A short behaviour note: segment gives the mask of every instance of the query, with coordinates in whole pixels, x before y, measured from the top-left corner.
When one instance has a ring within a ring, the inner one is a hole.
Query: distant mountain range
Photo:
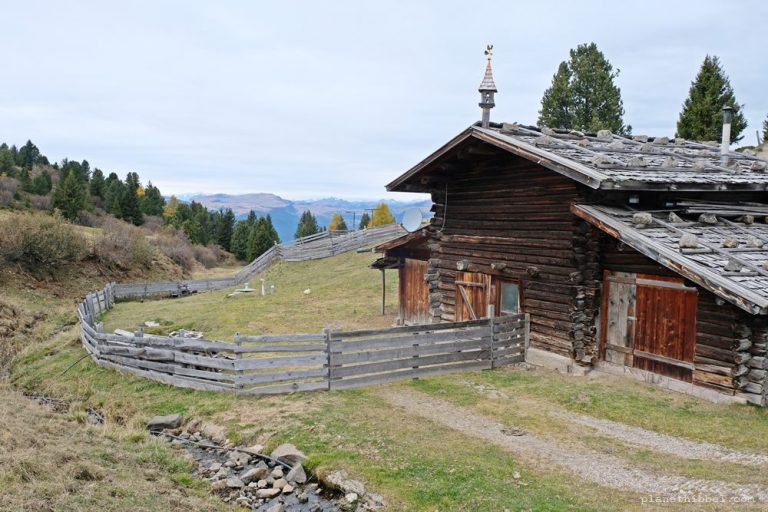
[[[245,218],[252,209],[258,216],[270,215],[281,240],[287,241],[292,240],[300,217],[304,211],[309,210],[316,216],[319,225],[326,227],[334,213],[341,214],[350,228],[356,228],[362,214],[368,210],[369,214],[382,201],[388,204],[399,223],[403,212],[410,208],[419,208],[426,218],[430,216],[431,200],[410,201],[410,202],[383,199],[379,200],[347,200],[336,198],[328,198],[313,200],[292,201],[270,193],[252,193],[239,195],[219,194],[204,194],[186,195],[178,198],[187,201],[196,201],[213,210],[231,208],[238,219]]]

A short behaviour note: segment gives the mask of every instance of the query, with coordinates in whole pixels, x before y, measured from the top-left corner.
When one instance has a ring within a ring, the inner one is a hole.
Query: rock
[[[294,487],[292,485],[288,484],[286,484],[286,485],[282,487],[282,493],[285,494],[289,494],[293,492],[294,491]]]
[[[222,490],[227,488],[226,481],[224,480],[217,480],[219,481],[215,481],[211,484],[211,488],[213,491],[217,491]]]
[[[271,453],[271,458],[280,460],[291,464],[300,463],[306,460],[307,456],[293,445],[288,443],[280,445]]]
[[[159,431],[167,429],[174,429],[180,427],[182,420],[182,416],[179,414],[173,414],[169,415],[152,417],[147,424],[147,429],[151,431]]]
[[[274,498],[276,496],[281,493],[281,489],[273,488],[265,488],[261,489],[257,489],[256,494],[257,498],[264,499]]]
[[[309,288],[307,289],[306,289],[302,292],[306,295],[310,295],[311,293],[311,289]]]
[[[597,138],[600,140],[612,140],[613,136],[612,132],[609,130],[599,130],[597,133]]]
[[[356,493],[352,492],[353,493],[348,493],[345,495],[345,499],[348,503],[352,504],[358,501],[359,497],[360,496]]]
[[[264,512],[284,512],[284,507],[282,503],[277,503],[272,505]]]
[[[273,470],[270,475],[274,478],[277,479],[281,478],[284,476],[284,472],[282,466],[278,466],[273,469]]]
[[[228,468],[232,468],[236,466],[236,463],[231,460],[227,460],[224,464],[224,466]]]
[[[210,472],[215,473],[219,471],[222,467],[222,464],[218,462],[215,462],[211,464],[208,469]]]
[[[260,444],[255,444],[253,445],[248,447],[243,450],[244,451],[253,455],[257,455],[262,453],[264,449],[264,446]]]
[[[680,239],[678,244],[680,249],[694,249],[698,247],[698,238],[694,235],[690,233],[685,233]]]
[[[655,137],[653,141],[654,143],[664,145],[669,144],[670,140],[668,137]]]
[[[264,479],[262,479],[257,482],[257,487],[261,489],[268,487],[269,483]]]
[[[715,214],[709,213],[703,213],[699,216],[698,220],[700,223],[707,224],[717,224],[717,218]]]
[[[521,474],[517,471],[514,471],[513,474],[513,479],[518,480],[521,478]]]
[[[226,487],[231,488],[241,488],[245,486],[243,481],[240,478],[236,477],[230,477],[230,478],[225,479]]]
[[[365,491],[363,483],[359,481],[348,478],[348,473],[344,470],[340,470],[331,473],[320,478],[321,482],[327,487],[338,490],[346,494],[353,493],[360,495],[364,495]]]
[[[273,484],[273,487],[282,489],[284,487],[289,484],[288,483],[284,478],[281,478],[276,480]]]
[[[359,512],[378,512],[382,511],[386,509],[386,503],[383,496],[375,493],[369,493],[364,496],[360,505],[357,510]]]
[[[229,476],[229,471],[227,468],[223,467],[219,469],[219,470],[214,476],[215,479],[221,479],[225,478]]]
[[[670,212],[668,218],[668,222],[673,223],[680,223],[684,222],[684,219],[683,219],[674,212]]]
[[[763,240],[757,238],[753,236],[748,236],[747,241],[747,246],[750,247],[755,248],[759,248],[763,247],[764,243]]]
[[[729,259],[724,268],[725,271],[732,272],[737,272],[741,271],[743,265],[736,260],[732,258],[730,259]]]
[[[238,451],[234,451],[229,453],[229,461],[233,462],[236,467],[241,467],[247,465],[251,458],[250,454]]]
[[[755,219],[753,215],[746,214],[739,218],[739,221],[749,225],[753,224],[755,221]]]
[[[222,444],[222,443],[226,442],[226,428],[224,427],[209,423],[205,422],[200,424],[199,429],[201,436],[206,437],[212,440],[216,443]]]
[[[248,483],[260,480],[264,478],[268,473],[268,468],[261,467],[257,467],[251,469],[247,471],[242,475],[240,477],[243,482]]]
[[[244,508],[250,508],[251,506],[251,501],[247,497],[241,496],[235,500],[235,504]]]
[[[288,473],[285,477],[287,481],[292,482],[298,484],[302,484],[307,482],[307,476],[302,464],[296,464]]]
[[[722,246],[725,248],[735,248],[739,246],[739,242],[736,240],[731,238],[727,238],[722,242]]]
[[[652,224],[653,220],[651,213],[645,212],[638,212],[633,215],[632,219],[632,223],[636,225],[648,225]]]

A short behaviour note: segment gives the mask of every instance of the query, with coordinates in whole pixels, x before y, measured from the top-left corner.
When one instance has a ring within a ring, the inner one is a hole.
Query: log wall
[[[434,218],[430,221],[433,235],[428,273],[430,316],[433,322],[454,321],[456,317],[456,271],[478,272],[520,282],[522,311],[531,315],[530,342],[532,346],[591,363],[595,354],[594,302],[596,293],[599,249],[597,233],[569,212],[570,204],[583,197],[578,184],[558,174],[522,159],[507,160],[505,165],[488,166],[468,164],[451,178],[447,187],[436,187],[432,192]]]
[[[696,340],[694,356],[693,384],[708,387],[729,395],[739,395],[753,403],[763,405],[766,392],[766,371],[768,364],[765,353],[768,346],[768,330],[763,319],[749,314],[733,305],[723,301],[707,290],[690,283],[698,289],[698,298],[696,318]],[[672,277],[680,277],[659,264],[609,236],[601,233],[600,267],[606,270],[641,273]]]

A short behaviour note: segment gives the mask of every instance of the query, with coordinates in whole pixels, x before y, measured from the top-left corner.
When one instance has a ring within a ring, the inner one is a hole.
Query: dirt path
[[[692,498],[703,496],[725,500],[756,501],[768,501],[768,488],[750,484],[736,484],[720,481],[654,473],[639,469],[616,457],[592,451],[577,449],[571,446],[539,438],[529,433],[522,435],[510,435],[506,432],[514,431],[514,426],[504,425],[486,417],[450,403],[413,390],[398,388],[395,393],[386,393],[385,398],[392,404],[406,409],[408,413],[425,418],[473,437],[483,439],[533,462],[545,461],[556,465],[587,480],[600,485],[650,495],[673,496],[678,499]]]
[[[768,465],[768,455],[730,450],[718,445],[680,438],[608,420],[572,413],[553,413],[552,416],[562,418],[593,429],[599,433],[619,440],[629,445],[646,447],[658,452],[670,454],[681,458],[709,460],[753,466]]]

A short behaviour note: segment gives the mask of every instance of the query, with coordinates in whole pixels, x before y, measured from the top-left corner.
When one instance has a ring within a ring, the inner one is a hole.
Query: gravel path
[[[755,484],[735,484],[727,482],[653,473],[633,467],[625,461],[613,456],[586,450],[579,450],[571,446],[539,438],[529,433],[522,435],[508,435],[517,430],[513,426],[505,425],[466,409],[417,391],[399,388],[395,393],[388,393],[384,396],[391,404],[404,408],[410,414],[425,418],[473,437],[485,440],[532,461],[545,460],[598,485],[650,495],[673,496],[677,499],[693,499],[703,496],[713,499],[751,501],[768,501],[768,489]]]
[[[641,428],[626,425],[618,422],[572,413],[550,413],[553,415],[594,429],[601,434],[617,439],[627,444],[650,448],[655,451],[666,453],[683,458],[709,460],[753,466],[768,465],[768,455],[730,450],[721,446],[704,442],[694,441],[658,433]]]

